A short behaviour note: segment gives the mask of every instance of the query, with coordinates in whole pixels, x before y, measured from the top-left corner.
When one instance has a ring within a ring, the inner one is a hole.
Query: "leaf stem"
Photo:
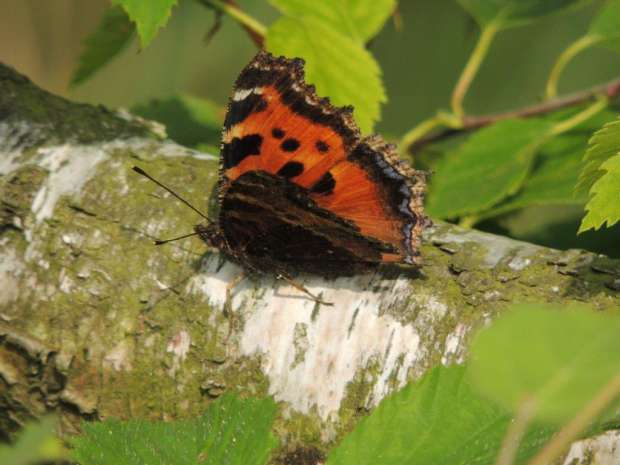
[[[401,139],[400,146],[403,152],[410,146],[414,144],[418,140],[426,135],[436,128],[440,126],[457,129],[461,124],[459,120],[451,115],[443,113],[440,113],[421,122],[406,133]]]
[[[585,35],[574,42],[561,53],[552,68],[546,86],[546,99],[555,98],[557,95],[557,89],[559,80],[566,66],[576,55],[600,41],[601,37],[594,35]]]
[[[243,11],[231,1],[215,0],[197,0],[202,4],[217,10],[231,17],[243,26],[256,44],[261,48],[268,29],[257,20]]]
[[[616,398],[620,395],[620,371],[608,382],[586,406],[564,427],[545,446],[527,465],[546,465],[553,462],[565,449],[603,410],[607,406]]]
[[[494,465],[513,465],[520,443],[536,411],[536,403],[534,399],[526,397],[519,404],[514,420],[510,425],[502,442],[501,448],[496,461]]]
[[[464,228],[469,229],[473,228],[476,223],[481,219],[478,215],[468,215],[470,216],[465,216],[461,218],[458,224],[460,227]]]
[[[572,129],[587,120],[607,107],[609,101],[607,97],[601,94],[594,103],[575,115],[567,119],[556,124],[551,130],[550,135],[552,136],[556,136]]]
[[[483,60],[487,54],[491,44],[497,33],[501,28],[502,23],[501,19],[497,19],[486,24],[482,29],[481,34],[461,74],[453,91],[451,99],[451,107],[455,116],[462,118],[464,114],[463,101],[467,92],[477,73]]]

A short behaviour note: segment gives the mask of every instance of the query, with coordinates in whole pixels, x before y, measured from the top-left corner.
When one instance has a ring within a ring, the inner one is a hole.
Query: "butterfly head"
[[[219,249],[226,249],[226,242],[219,227],[216,223],[210,222],[206,224],[197,224],[194,228],[194,230],[199,236],[208,246],[213,247]]]

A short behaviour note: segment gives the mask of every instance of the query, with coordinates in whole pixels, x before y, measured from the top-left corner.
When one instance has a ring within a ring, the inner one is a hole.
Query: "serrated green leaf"
[[[380,105],[387,100],[381,77],[380,67],[372,56],[363,46],[346,36],[337,32],[316,19],[281,17],[269,29],[266,39],[267,49],[273,53],[293,57],[301,57],[305,59],[306,80],[315,85],[319,95],[328,96],[335,105],[353,105],[355,118],[362,131],[369,133],[380,116]]]
[[[620,151],[620,118],[606,124],[598,131],[593,135],[589,142],[589,147],[583,159],[584,166],[579,178],[576,188],[576,193],[587,193],[595,182],[602,176],[601,166],[606,160],[615,155]]]
[[[595,37],[604,45],[617,51],[620,51],[620,0],[608,0],[601,9],[599,13],[595,17],[591,23],[589,31],[589,35]]]
[[[96,31],[91,34],[84,40],[82,53],[80,54],[78,66],[74,72],[71,79],[71,85],[77,85],[85,81],[110,61],[117,55],[129,44],[135,30],[134,26],[122,8],[118,7],[111,7],[104,14],[103,18]]]
[[[469,374],[473,384],[485,395],[515,412],[526,397],[536,404],[536,417],[544,421],[561,423],[570,419],[589,401],[620,371],[620,319],[617,315],[597,313],[584,307],[527,304],[513,306],[512,310],[498,318],[492,326],[480,332],[472,341]]]
[[[169,19],[172,9],[176,4],[178,0],[151,0],[147,1],[141,0],[112,0],[113,4],[122,6],[130,18],[136,25],[142,48],[145,48],[154,38],[161,27],[165,26]]]
[[[472,465],[490,465],[494,463],[511,416],[503,409],[481,397],[473,390],[464,377],[465,368],[461,366],[444,367],[440,366],[433,369],[418,382],[410,384],[398,392],[384,399],[374,411],[357,425],[329,455],[326,465]],[[537,449],[553,432],[548,428],[532,427],[523,439],[518,454],[516,464],[524,463]]]
[[[178,143],[191,147],[196,147],[201,144],[212,146],[219,145],[223,120],[223,110],[211,101],[187,95],[181,95],[162,100],[152,100],[145,104],[138,105],[132,108],[132,112],[145,118],[160,122],[166,126],[167,135]]]
[[[396,0],[342,0],[335,2],[328,0],[269,0],[271,4],[280,10],[283,14],[296,18],[309,17],[319,21],[339,32],[357,41],[366,42],[377,34],[396,6]]]
[[[56,436],[54,430],[57,422],[55,418],[51,417],[45,417],[38,422],[27,424],[19,434],[17,441],[12,445],[8,445],[0,444],[0,464],[13,465],[32,465],[57,461],[65,458],[65,452],[60,441]]]
[[[585,208],[587,212],[579,228],[579,232],[583,232],[589,229],[598,229],[606,223],[607,227],[611,227],[620,220],[620,152],[618,154],[610,158],[601,165],[600,170],[605,173],[595,182],[590,191],[591,197]]]
[[[276,404],[270,399],[242,399],[233,394],[227,394],[215,401],[201,418],[187,421],[163,422],[151,422],[143,420],[132,420],[125,422],[110,420],[99,423],[83,423],[83,435],[73,439],[73,458],[82,465],[197,465],[264,465],[277,442],[271,431],[276,412]]]
[[[546,139],[553,123],[542,119],[503,121],[479,131],[468,139],[459,150],[446,156],[436,167],[436,172],[431,179],[427,208],[431,215],[440,218],[449,218],[481,212],[489,209],[519,189],[528,175],[536,151]]]
[[[483,26],[495,21],[501,21],[502,27],[507,27],[519,25],[529,22],[543,16],[554,13],[571,6],[585,2],[582,0],[458,0],[462,7]]]

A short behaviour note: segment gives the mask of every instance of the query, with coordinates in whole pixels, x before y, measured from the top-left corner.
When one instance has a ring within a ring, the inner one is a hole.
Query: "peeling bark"
[[[600,310],[620,308],[620,261],[582,251],[558,251],[441,223],[426,233],[422,252],[426,264],[418,277],[390,271],[330,281],[310,276],[298,277],[308,289],[336,305],[322,308],[291,287],[266,276],[246,280],[234,290],[234,320],[222,315],[226,284],[240,271],[194,238],[154,248],[151,239],[188,233],[199,217],[130,169],[137,163],[205,209],[217,175],[217,156],[191,151],[162,138],[153,124],[99,107],[71,103],[42,91],[11,69],[0,65],[0,431],[7,436],[28,420],[51,410],[60,412],[65,433],[77,431],[80,419],[115,417],[179,418],[199,414],[211,400],[230,388],[252,395],[273,395],[282,408],[276,429],[288,445],[300,442],[324,448],[347,430],[385,395],[439,363],[458,363],[464,358],[470,333],[515,301],[569,302],[586,301]],[[615,457],[620,446],[617,431],[574,445],[566,459],[584,463]],[[234,325],[231,338],[227,341],[230,320]]]

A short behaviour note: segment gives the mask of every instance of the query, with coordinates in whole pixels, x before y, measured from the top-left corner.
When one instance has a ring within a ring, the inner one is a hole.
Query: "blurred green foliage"
[[[48,416],[37,421],[27,424],[20,432],[18,437],[12,446],[0,444],[0,463],[4,465],[34,465],[50,463],[56,461],[66,458],[66,452],[61,442],[57,437],[55,433],[55,429],[57,421],[54,417]]]

